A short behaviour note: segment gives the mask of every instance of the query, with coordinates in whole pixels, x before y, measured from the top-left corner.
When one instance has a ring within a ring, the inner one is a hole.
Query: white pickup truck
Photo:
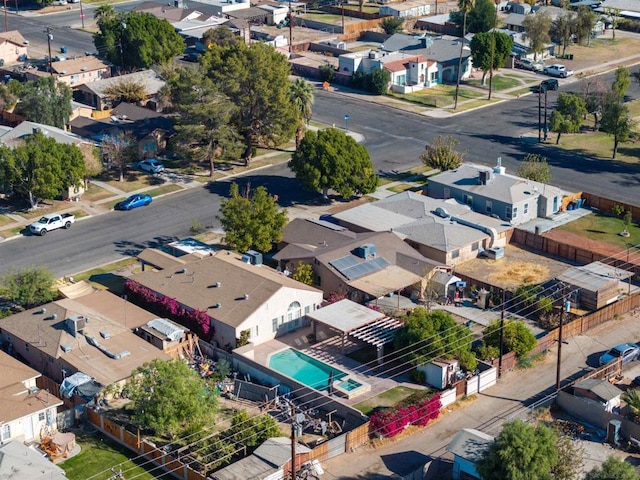
[[[49,231],[61,228],[69,229],[75,221],[75,218],[73,214],[66,213],[64,214],[51,214],[45,215],[36,222],[32,223],[29,227],[29,229],[32,234],[36,234],[42,236],[46,235]]]

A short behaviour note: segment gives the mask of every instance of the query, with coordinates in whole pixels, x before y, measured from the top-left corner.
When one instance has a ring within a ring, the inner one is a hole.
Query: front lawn
[[[620,218],[600,213],[593,213],[561,226],[557,229],[566,231],[594,240],[626,248],[630,245],[635,245],[640,244],[640,227],[636,224],[632,223],[628,229],[630,236],[624,237],[619,235],[625,228],[623,220]]]
[[[407,94],[389,92],[388,95],[397,98],[431,107],[437,108],[454,104],[455,86],[443,85],[438,85],[433,87]],[[459,101],[479,98],[484,96],[484,93],[462,88],[459,89]]]
[[[513,75],[494,75],[492,82],[492,90],[495,92],[510,89],[522,85],[520,78]],[[488,93],[489,85],[489,80],[488,76],[487,76],[485,85],[482,85],[482,78],[477,78],[465,81],[465,83],[476,87],[486,89]]]
[[[357,404],[353,407],[359,410],[365,415],[370,415],[375,408],[380,407],[391,407],[412,394],[420,390],[402,386],[398,386],[393,388]]]
[[[113,478],[112,466],[116,472],[122,470],[123,478],[135,478],[139,480],[152,480],[158,478],[168,480],[172,478],[169,474],[161,475],[161,469],[152,470],[155,465],[145,463],[144,458],[133,461],[129,458],[136,458],[135,454],[98,433],[92,435],[84,432],[76,433],[76,440],[82,451],[77,455],[65,461],[59,465],[66,473],[69,480],[84,480],[88,478],[95,480],[105,480]]]

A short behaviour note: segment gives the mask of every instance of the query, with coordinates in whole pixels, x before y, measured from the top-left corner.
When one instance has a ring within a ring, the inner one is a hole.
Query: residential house
[[[20,124],[13,128],[8,128],[0,132],[0,143],[12,147],[19,145],[28,137],[35,133],[40,132],[50,138],[52,138],[58,143],[77,145],[89,142],[77,135],[52,126],[23,120]]]
[[[0,368],[3,373],[0,379],[0,444],[15,440],[27,442],[40,438],[41,432],[49,428],[56,430],[57,407],[64,403],[52,393],[41,390],[36,386],[36,380],[41,374],[4,352],[0,350]]]
[[[19,31],[15,30],[0,33],[0,60],[2,60],[4,64],[11,64],[24,61],[28,58],[28,53],[27,51],[28,43]]]
[[[630,271],[605,264],[601,262],[594,262],[587,265],[571,267],[555,278],[555,282],[559,285],[563,285],[571,294],[569,298],[574,307],[589,310],[596,310],[616,301],[629,292],[630,285],[622,282],[630,281],[634,274]]]
[[[0,444],[0,479],[7,479],[51,480],[67,480],[65,472],[62,468],[56,465],[48,459],[39,451],[34,448],[30,447],[19,441],[12,441],[5,444]]]
[[[445,4],[444,6],[440,5],[436,6],[437,10],[435,15],[419,18],[415,24],[415,28],[443,35],[455,35],[459,33],[459,28],[456,23],[452,22],[450,19],[450,13],[443,13],[443,9],[449,9],[451,4]]]
[[[524,13],[511,12],[502,20],[507,30],[514,32],[524,32],[524,28],[523,23],[526,16]],[[522,4],[519,6],[525,6],[530,8],[530,5],[526,4]]]
[[[383,43],[381,50],[388,52],[399,52],[407,54],[422,55],[430,61],[435,62],[437,67],[437,83],[456,82],[460,52],[460,42],[465,41],[462,54],[461,79],[467,78],[471,73],[472,65],[470,48],[467,44],[468,40],[450,36],[430,37],[425,35],[417,36],[402,34],[394,34]]]
[[[76,89],[75,98],[82,103],[92,106],[99,110],[105,110],[111,107],[111,101],[106,92],[112,87],[120,83],[126,82],[130,82],[143,85],[145,89],[146,99],[141,103],[145,104],[153,101],[159,91],[166,83],[162,77],[152,70],[148,69],[115,77],[89,82],[81,85]]]
[[[497,29],[496,31],[509,35],[513,39],[512,56],[519,58],[525,58],[537,61],[553,57],[555,49],[555,43],[545,43],[541,52],[536,52],[532,50],[530,40],[524,32],[518,32],[506,29]]]
[[[176,30],[185,40],[188,47],[193,47],[198,51],[202,52],[206,49],[202,40],[205,33],[228,23],[228,19],[221,17],[215,16],[208,19],[195,18],[197,19],[187,19],[177,22],[172,23],[172,25]]]
[[[437,84],[438,71],[435,62],[430,62],[422,55],[409,55],[401,54],[403,58],[395,59],[393,55],[382,59],[382,67],[390,72],[390,87],[394,92],[406,93],[417,90]]]
[[[593,10],[599,14],[607,14],[608,9],[620,9],[620,17],[635,20],[640,19],[640,6],[635,0],[604,0]]]
[[[611,412],[616,408],[620,407],[621,403],[621,396],[623,391],[605,379],[591,378],[576,383],[573,387],[574,396],[579,397],[586,400],[595,402],[603,407],[606,412]]]
[[[71,132],[82,137],[91,139],[99,143],[106,135],[113,136],[125,131],[133,136],[136,142],[138,158],[142,159],[155,157],[165,150],[168,138],[174,133],[173,119],[158,112],[123,101],[110,111],[110,116],[103,119],[97,119],[86,117],[76,117],[70,123]]]
[[[453,480],[465,480],[476,479],[481,480],[481,476],[478,473],[475,465],[482,457],[484,453],[491,445],[494,441],[494,437],[475,429],[461,429],[456,434],[446,449],[454,455],[453,469],[452,476]]]
[[[52,73],[57,81],[66,84],[73,88],[83,84],[100,80],[109,76],[110,71],[110,67],[97,57],[89,55],[81,57],[59,61],[52,62],[51,67],[51,72],[41,70],[29,69],[25,69],[25,79],[30,80],[36,80],[42,77],[49,77]]]
[[[166,256],[161,256],[165,268],[161,270],[148,270],[134,276],[131,280],[161,296],[173,298],[185,308],[206,311],[210,319],[214,339],[219,345],[235,347],[243,331],[247,331],[251,342],[257,345],[283,334],[309,324],[305,315],[319,307],[322,301],[322,292],[292,279],[287,276],[264,265],[246,263],[249,257],[221,251],[202,258],[186,257],[176,258],[174,263]]]
[[[407,289],[411,295],[417,296],[424,277],[439,264],[424,257],[391,232],[379,232],[357,233],[351,239],[346,235],[342,238],[333,232],[329,234],[332,242],[323,242],[327,235],[318,232],[322,227],[332,231],[333,227],[324,227],[311,220],[295,219],[285,227],[283,242],[286,246],[275,255],[274,259],[279,261],[282,269],[292,271],[300,264],[308,264],[312,266],[317,284],[328,297],[333,293],[344,294],[354,301],[363,302],[387,295],[393,295]]]
[[[523,16],[531,13],[532,9],[531,5],[526,3],[514,2],[508,2],[506,10],[513,14],[521,15]]]
[[[391,231],[425,257],[444,265],[457,265],[478,256],[483,250],[493,247],[504,247],[507,243],[508,234],[513,228],[510,224],[475,212],[468,206],[451,199],[446,201],[407,191],[373,202],[362,205],[331,215],[339,224],[355,232],[378,232]]]
[[[132,10],[138,12],[148,13],[159,19],[165,20],[170,23],[186,20],[198,18],[202,16],[201,12],[194,8],[183,8],[183,5],[172,5],[168,3],[163,4],[151,1],[144,1],[134,6]],[[189,2],[190,5],[193,2]]]
[[[0,320],[0,342],[7,346],[9,352],[18,355],[39,372],[56,383],[61,383],[67,377],[81,371],[103,385],[108,385],[128,379],[133,370],[146,362],[156,359],[171,359],[163,351],[155,348],[131,331],[154,319],[154,315],[107,291],[95,291],[89,294],[75,298],[64,298],[39,307],[15,314]]]
[[[431,4],[420,1],[407,1],[399,3],[391,3],[380,6],[379,11],[379,16],[392,16],[396,18],[402,18],[421,17],[430,15]]]
[[[487,167],[469,164],[464,164],[456,169],[443,172],[430,178],[427,187],[427,192],[430,197],[444,199],[452,198],[470,207],[473,211],[491,216],[495,216],[514,225],[518,225],[537,218],[547,218],[561,210],[563,191],[557,187],[529,180],[505,173],[505,168],[499,164],[492,169]]]

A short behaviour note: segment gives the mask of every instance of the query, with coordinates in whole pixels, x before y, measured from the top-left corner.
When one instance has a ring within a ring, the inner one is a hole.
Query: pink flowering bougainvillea
[[[394,437],[403,431],[408,425],[425,426],[432,420],[438,417],[442,406],[439,394],[425,397],[423,392],[409,397],[399,404],[391,408],[374,413],[370,417],[370,427],[372,432],[381,436],[388,438]]]
[[[183,307],[176,299],[169,297],[160,295],[132,280],[127,280],[124,285],[126,292],[141,303],[141,306],[161,316],[165,316],[183,325],[200,334],[204,339],[210,339],[213,335],[213,330],[210,324],[210,318],[207,312],[204,310],[191,309]]]

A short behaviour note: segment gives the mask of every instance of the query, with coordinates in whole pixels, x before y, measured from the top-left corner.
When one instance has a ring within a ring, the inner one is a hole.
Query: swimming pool
[[[290,348],[274,354],[269,358],[269,367],[310,387],[319,390],[327,390],[330,380],[335,381],[347,376],[346,373],[325,363],[294,349]]]
[[[341,388],[347,391],[351,391],[362,386],[362,384],[354,379],[349,378],[345,380],[340,382],[336,385],[336,387]]]

